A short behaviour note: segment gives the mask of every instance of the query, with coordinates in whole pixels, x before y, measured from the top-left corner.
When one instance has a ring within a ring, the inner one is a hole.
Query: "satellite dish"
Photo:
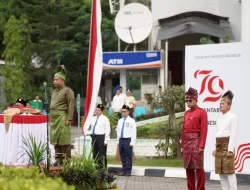
[[[118,13],[115,20],[115,30],[120,39],[125,42],[131,44],[135,44],[140,42],[146,39],[150,33],[152,29],[153,25],[153,20],[152,15],[149,9],[145,6],[139,3],[130,3],[123,7]]]

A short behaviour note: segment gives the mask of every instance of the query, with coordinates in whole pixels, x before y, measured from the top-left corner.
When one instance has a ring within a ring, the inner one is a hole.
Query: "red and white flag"
[[[90,41],[89,52],[88,73],[86,95],[84,114],[84,124],[82,130],[82,131],[85,135],[87,131],[90,126],[95,110],[96,106],[96,103],[100,86],[101,79],[102,75],[102,71],[103,57],[102,48],[101,27],[101,20],[102,16],[101,11],[101,0],[92,0],[91,22],[90,29]]]

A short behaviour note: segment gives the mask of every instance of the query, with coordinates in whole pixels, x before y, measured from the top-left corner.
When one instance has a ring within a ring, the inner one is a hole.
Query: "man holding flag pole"
[[[92,0],[91,22],[90,29],[89,55],[88,68],[87,86],[85,103],[84,116],[84,122],[82,130],[82,132],[84,135],[84,145],[83,145],[85,148],[85,137],[88,130],[91,124],[92,119],[96,108],[96,103],[102,75],[102,71],[103,57],[102,49],[101,26],[101,4],[100,0]]]

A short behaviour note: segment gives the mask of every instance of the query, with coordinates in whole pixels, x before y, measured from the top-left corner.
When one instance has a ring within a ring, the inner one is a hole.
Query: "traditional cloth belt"
[[[67,113],[67,111],[63,110],[50,110],[50,114],[53,115],[62,115]]]
[[[221,138],[216,138],[216,146],[215,163],[215,173],[218,174],[234,174],[235,172],[234,155],[234,154],[230,156],[230,155],[227,154],[228,151],[229,137],[219,137]]]
[[[184,133],[184,145],[183,150],[184,168],[187,169],[203,169],[204,165],[204,153],[200,153],[199,151],[200,137],[200,133],[194,132],[188,132]]]

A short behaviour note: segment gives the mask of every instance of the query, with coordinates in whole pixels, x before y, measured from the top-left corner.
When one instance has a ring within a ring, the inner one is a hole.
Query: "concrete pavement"
[[[143,177],[135,176],[127,177],[117,176],[117,187],[121,189],[122,190],[186,190],[186,179],[180,178],[172,178],[152,177]],[[206,190],[221,190],[220,182],[218,181],[206,180]],[[238,183],[238,190],[249,190],[250,188],[250,184],[244,183]]]

